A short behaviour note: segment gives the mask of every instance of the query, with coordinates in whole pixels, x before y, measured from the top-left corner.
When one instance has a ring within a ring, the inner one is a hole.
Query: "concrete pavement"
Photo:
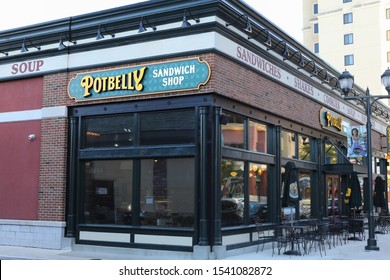
[[[65,249],[61,250],[41,249],[24,247],[0,246],[0,259],[7,260],[91,260],[95,259],[106,260],[144,260],[159,259],[163,260],[176,259],[186,259],[180,256],[180,253],[173,254],[160,252],[160,255],[152,254],[150,255],[140,254],[133,250],[110,249],[97,246],[84,246],[83,249]],[[229,256],[224,259],[229,260],[327,260],[390,260],[390,233],[385,234],[377,234],[376,238],[379,251],[366,251],[367,240],[359,241],[348,241],[347,244],[339,244],[334,247],[326,247],[326,256],[324,252],[321,257],[319,250],[312,250],[310,254],[299,256],[293,256],[281,254],[272,254],[271,244],[266,244],[263,251],[256,252],[256,246],[253,247],[251,252]]]

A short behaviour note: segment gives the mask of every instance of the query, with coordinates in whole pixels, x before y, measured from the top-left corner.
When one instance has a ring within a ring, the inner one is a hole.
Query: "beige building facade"
[[[341,71],[347,70],[355,77],[355,84],[364,89],[368,87],[372,95],[388,94],[381,84],[380,76],[390,65],[390,0],[384,0],[375,1],[371,0],[305,0],[303,3],[303,39],[304,45],[330,64]]]

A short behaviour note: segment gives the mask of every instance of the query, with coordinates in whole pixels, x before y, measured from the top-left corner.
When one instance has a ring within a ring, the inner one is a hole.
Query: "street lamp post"
[[[340,88],[344,94],[344,100],[360,100],[363,105],[364,105],[367,118],[366,129],[367,127],[367,147],[368,169],[368,182],[369,182],[367,194],[368,194],[368,207],[369,211],[368,216],[369,237],[367,240],[366,250],[379,250],[375,236],[375,225],[373,207],[372,172],[373,172],[372,161],[372,128],[371,119],[372,105],[380,99],[390,99],[390,71],[388,68],[381,76],[382,83],[388,92],[388,95],[371,96],[368,87],[366,91],[366,95],[350,96],[348,95],[352,88],[354,79],[352,75],[348,71],[344,71],[339,77],[339,82]]]

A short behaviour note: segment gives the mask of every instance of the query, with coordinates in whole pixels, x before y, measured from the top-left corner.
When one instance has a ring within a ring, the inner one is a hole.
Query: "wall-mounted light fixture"
[[[36,139],[36,135],[34,134],[29,134],[28,137],[28,141],[30,141],[30,142],[35,140]]]
[[[105,26],[99,25],[98,28],[96,39],[97,40],[103,39],[104,37],[103,33],[102,35],[102,30],[104,31],[113,38],[115,37],[115,34],[110,33]]]
[[[36,48],[37,50],[41,50],[41,47],[39,46],[35,46],[37,45],[33,44],[31,40],[27,38],[24,38],[20,52],[27,52],[29,51],[26,44],[26,41],[28,41],[32,47]]]
[[[2,53],[6,56],[8,56],[8,52],[6,52],[0,51],[0,53]]]
[[[248,36],[248,40],[253,39],[254,39],[260,35],[261,33],[265,33],[266,37],[264,41],[262,42],[269,47],[273,46],[272,45],[272,41],[270,33],[268,29],[261,29],[259,33],[258,33],[254,36]]]
[[[239,19],[243,17],[244,19],[245,17],[245,25],[243,29],[247,32],[250,33],[252,32],[252,29],[250,21],[247,15],[243,14],[242,14],[232,23],[226,23],[226,25],[227,27],[231,25],[233,25],[238,22]]]
[[[183,19],[181,27],[184,28],[191,26],[192,25],[188,22],[187,17],[187,12],[193,21],[194,20],[197,23],[201,22],[200,21],[200,19],[198,18],[193,17],[193,16],[189,10],[185,9],[184,12]]]
[[[147,30],[144,24],[144,17],[141,17],[141,19],[139,27],[138,33],[141,33],[147,31]],[[156,26],[152,26],[148,21],[146,17],[145,16],[145,21],[148,27],[152,28],[154,32],[155,30],[156,32],[157,28]]]
[[[78,43],[75,41],[71,41],[67,35],[65,34],[61,34],[59,43],[58,50],[62,50],[68,47],[64,44],[63,37],[64,37],[70,42],[74,44],[74,45]]]

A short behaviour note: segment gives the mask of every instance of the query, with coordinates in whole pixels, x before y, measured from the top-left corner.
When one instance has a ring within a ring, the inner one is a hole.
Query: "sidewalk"
[[[326,255],[323,253],[321,258],[320,252],[312,250],[311,254],[300,256],[291,256],[282,254],[278,255],[277,252],[272,257],[272,251],[271,244],[266,244],[264,250],[260,252],[261,246],[258,253],[254,252],[226,257],[226,260],[316,260],[390,260],[390,234],[376,234],[377,244],[380,249],[379,251],[366,251],[367,240],[359,241],[348,241],[347,244],[332,246],[330,250],[328,246],[326,249]],[[98,250],[73,250],[69,249],[63,250],[57,250],[30,248],[24,247],[0,246],[0,260],[97,260],[133,260],[172,259],[172,257],[160,255],[160,258],[135,255],[120,253],[107,252]]]

